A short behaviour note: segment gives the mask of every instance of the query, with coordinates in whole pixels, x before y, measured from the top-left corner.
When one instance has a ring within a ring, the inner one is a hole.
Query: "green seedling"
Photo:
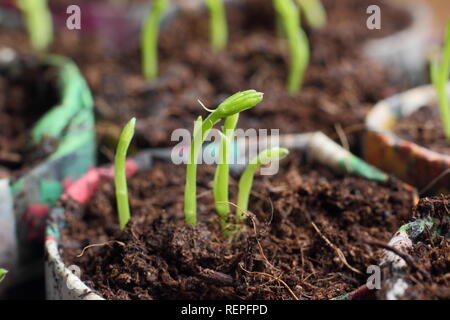
[[[228,35],[228,31],[227,22],[224,4],[222,0],[205,0],[207,6],[209,10],[210,16],[210,40],[212,48],[217,51],[223,51],[227,45]]]
[[[229,192],[228,188],[229,182],[229,159],[231,144],[239,117],[239,113],[232,116],[227,118],[226,118],[224,126],[222,128],[222,138],[220,143],[219,158],[219,162],[215,173],[213,185],[213,192],[215,203],[215,207],[218,214],[219,214],[222,228],[226,229],[227,223],[227,219],[230,212],[229,197]]]
[[[196,190],[197,172],[197,161],[202,145],[212,128],[221,120],[239,113],[253,107],[261,102],[263,98],[263,94],[254,90],[250,90],[242,92],[236,93],[225,100],[219,105],[217,109],[211,111],[208,117],[203,121],[200,116],[195,123],[192,142],[189,151],[189,159],[186,171],[186,179],[184,199],[184,210],[186,223],[190,225],[195,225],[197,221],[197,194]]]
[[[149,14],[144,24],[143,30],[141,34],[141,42],[142,66],[144,75],[148,81],[154,81],[158,75],[158,49],[157,44],[160,24],[163,16],[169,4],[169,0],[154,0]]]
[[[320,0],[296,0],[308,24],[309,25],[314,28],[319,29],[323,28],[326,24],[327,19],[327,15],[325,10]]]
[[[5,279],[6,275],[8,272],[8,271],[2,268],[0,268],[0,282],[1,282]]]
[[[449,78],[450,70],[450,21],[449,21],[446,28],[446,32],[443,52],[442,55],[442,61],[440,61],[436,58],[431,61],[431,70],[430,70],[432,82],[437,92],[438,100],[443,128],[446,136],[449,141],[450,139],[450,105],[447,93],[447,82]]]
[[[274,161],[279,161],[286,157],[289,153],[288,149],[280,148],[271,148],[263,151],[254,159],[250,163],[247,167],[239,180],[239,184],[236,219],[238,223],[245,217],[245,212],[247,211],[251,188],[252,186],[255,173],[261,166],[266,165]]]
[[[45,52],[53,41],[53,25],[51,13],[48,6],[47,0],[17,0],[18,6],[24,15],[26,28],[29,36],[32,47],[39,52]]]
[[[128,222],[130,218],[130,211],[128,199],[128,194],[126,176],[126,161],[127,151],[134,135],[136,119],[132,118],[127,124],[124,128],[120,136],[119,141],[116,152],[115,159],[115,173],[114,177],[117,206],[118,213],[119,223],[121,230],[123,230]]]
[[[274,0],[274,6],[278,15],[278,21],[281,22],[289,44],[290,56],[290,68],[287,85],[288,90],[290,94],[295,94],[299,92],[303,81],[304,74],[308,65],[310,56],[308,39],[303,29],[301,28],[299,11],[295,4],[292,0]]]

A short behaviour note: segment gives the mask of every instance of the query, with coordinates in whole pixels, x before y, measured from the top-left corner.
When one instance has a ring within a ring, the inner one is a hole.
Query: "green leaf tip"
[[[1,282],[5,279],[6,275],[8,272],[6,269],[0,268],[0,282]]]
[[[32,47],[39,52],[45,52],[53,41],[53,22],[52,17],[47,0],[18,0],[17,2],[18,8],[22,11],[25,18],[25,23]]]
[[[289,150],[284,148],[272,148],[262,151],[254,161],[257,161],[258,164],[264,165],[268,164],[273,161],[280,161],[289,155]]]
[[[243,173],[239,181],[238,190],[239,188],[238,195],[236,218],[237,222],[241,221],[244,217],[246,211],[247,211],[249,199],[254,177],[256,170],[262,166],[271,163],[269,162],[280,161],[286,157],[289,153],[288,149],[275,147],[273,148],[265,149],[254,158],[249,164]]]
[[[228,117],[246,110],[251,108],[262,102],[264,94],[255,90],[248,90],[246,91],[239,92],[231,96],[223,101],[215,111],[219,115],[223,118]]]

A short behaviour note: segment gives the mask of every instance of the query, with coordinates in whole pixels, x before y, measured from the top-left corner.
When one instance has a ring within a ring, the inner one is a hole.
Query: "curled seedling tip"
[[[289,153],[288,149],[280,148],[270,148],[263,151],[249,163],[249,164],[242,175],[239,181],[239,186],[237,207],[238,207],[236,214],[236,220],[241,221],[244,217],[244,212],[247,211],[251,188],[256,170],[263,166],[275,161],[280,161],[286,157]]]
[[[202,106],[203,109],[211,113],[215,111],[211,109],[209,109],[207,108],[200,99],[197,99],[198,103]]]

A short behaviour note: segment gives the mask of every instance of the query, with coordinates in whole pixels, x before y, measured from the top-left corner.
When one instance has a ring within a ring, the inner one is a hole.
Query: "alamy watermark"
[[[67,29],[72,30],[81,30],[81,10],[80,6],[76,5],[71,5],[67,7],[66,12],[69,15],[66,20],[66,25]],[[369,30],[381,30],[381,8],[377,5],[371,5],[367,7],[366,14],[371,15],[367,18],[366,25]]]
[[[66,12],[69,16],[66,20],[66,25],[67,29],[72,30],[81,30],[81,8],[77,5],[71,5],[67,7]]]
[[[367,20],[366,25],[369,30],[380,30],[381,28],[381,8],[377,5],[371,5],[367,8],[366,13],[370,15]]]
[[[259,153],[270,148],[278,148],[280,144],[279,133],[279,129],[262,129],[258,130],[254,129],[237,129],[230,132],[230,135],[217,129],[212,129],[205,141],[203,149],[200,152],[196,162],[198,164],[216,165],[226,163],[230,165],[239,165],[254,164]],[[184,164],[190,164],[190,159],[189,155],[192,139],[192,135],[189,130],[180,128],[173,131],[170,141],[179,142],[172,148],[171,157],[172,162],[177,165]],[[275,175],[279,169],[279,161],[273,161],[261,168],[260,175]],[[229,139],[230,148],[226,162],[219,156],[221,139]],[[226,138],[230,136],[233,138]]]

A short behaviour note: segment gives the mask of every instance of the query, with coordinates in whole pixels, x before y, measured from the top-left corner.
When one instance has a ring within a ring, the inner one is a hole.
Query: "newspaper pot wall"
[[[448,214],[449,196],[438,196],[431,198],[422,198],[418,204],[413,208],[413,216],[414,220],[400,227],[387,244],[377,241],[368,244],[381,246],[383,250],[378,266],[379,274],[370,280],[374,280],[349,293],[336,299],[338,300],[365,300],[369,299],[392,300],[418,300],[441,299],[449,300],[450,292],[446,284],[445,277],[449,267],[448,250],[450,218]]]
[[[66,222],[64,208],[60,207],[53,210],[51,214],[51,221],[47,227],[46,248],[46,275],[47,299],[99,300],[103,299],[78,278],[81,271],[76,265],[66,266],[60,255],[61,230],[65,228]],[[352,173],[367,179],[383,182],[389,179],[387,175],[356,157],[345,150],[321,133],[308,134],[280,137],[280,145],[292,149],[303,149],[311,159],[331,168],[347,174]],[[68,188],[62,198],[64,200],[70,199],[81,204],[86,204],[99,185],[102,178],[113,178],[113,168],[92,169],[84,176]],[[127,161],[127,176],[131,176],[142,170],[150,168],[155,158],[169,160],[172,150],[162,149],[140,153],[137,157]],[[242,140],[237,142],[238,157],[243,154],[243,145],[246,144]],[[240,171],[241,167],[232,165],[231,170]],[[414,194],[413,189],[407,186],[408,193]],[[181,150],[175,150],[176,154]],[[415,196],[412,201],[416,201]]]
[[[382,283],[377,293],[378,299],[401,300],[407,299],[424,300],[437,299],[448,300],[450,296],[447,276],[450,265],[448,248],[450,240],[450,218],[448,208],[450,201],[450,196],[441,195],[430,198],[422,198],[414,209],[414,220],[402,226],[391,239],[388,245],[397,251],[385,249],[379,265],[384,268]]]
[[[437,178],[450,168],[450,155],[438,153],[409,141],[405,141],[392,133],[396,123],[401,118],[410,115],[422,107],[437,102],[436,92],[433,86],[422,86],[392,97],[378,103],[369,114],[366,119],[367,132],[364,144],[364,159],[369,163],[387,172],[395,175],[404,181],[416,187],[420,190],[429,186],[430,182]],[[447,194],[450,190],[450,176],[446,175],[433,184],[431,191]]]
[[[86,172],[89,167],[95,165],[95,137],[93,107],[93,101],[89,90],[76,65],[70,60],[61,56],[49,56],[44,62],[58,69],[58,82],[60,94],[60,104],[54,107],[41,117],[31,130],[30,140],[34,143],[38,143],[45,137],[56,138],[58,142],[56,150],[44,160],[11,181],[7,179],[0,180],[0,239],[0,265],[9,270],[8,277],[2,285],[2,290],[19,280],[23,282],[42,273],[43,245],[45,222],[49,210],[62,193],[64,183],[77,179]]]

